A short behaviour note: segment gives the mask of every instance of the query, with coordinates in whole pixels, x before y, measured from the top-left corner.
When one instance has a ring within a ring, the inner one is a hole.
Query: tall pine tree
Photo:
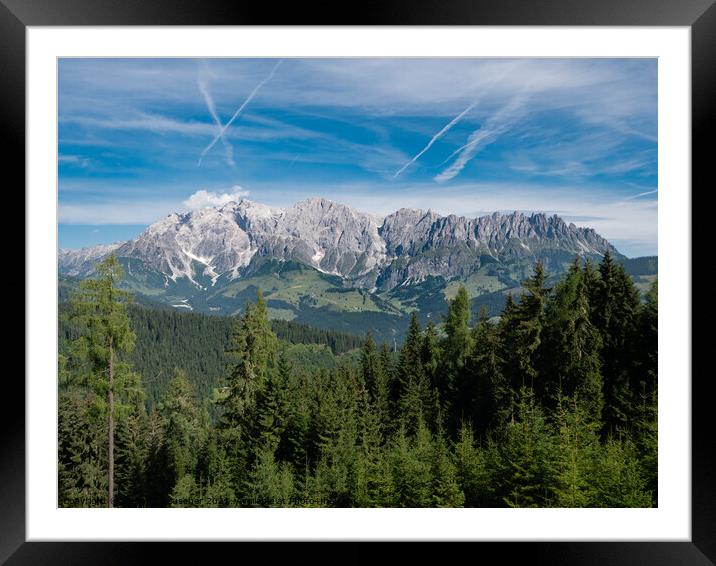
[[[622,264],[615,262],[607,251],[599,267],[600,281],[595,291],[593,302],[593,321],[600,334],[602,342],[602,368],[604,399],[605,434],[631,426],[637,404],[633,393],[638,390],[635,386],[634,364],[638,342],[637,327],[637,319],[640,302],[638,292]]]
[[[90,363],[89,386],[99,397],[107,402],[104,411],[107,421],[107,507],[113,507],[115,494],[114,461],[115,423],[118,409],[115,405],[115,394],[122,393],[125,389],[138,388],[137,375],[131,372],[127,364],[118,363],[118,354],[130,351],[134,347],[135,335],[130,328],[126,305],[132,297],[129,293],[118,288],[118,284],[123,276],[123,270],[115,255],[111,254],[95,266],[97,276],[80,282],[78,291],[71,298],[71,318],[82,327],[83,333],[78,339],[81,343]]]

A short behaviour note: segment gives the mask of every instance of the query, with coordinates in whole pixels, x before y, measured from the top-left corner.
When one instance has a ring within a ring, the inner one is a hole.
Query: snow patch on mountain
[[[213,287],[224,274],[228,280],[238,279],[256,258],[301,262],[325,273],[345,278],[357,286],[387,288],[424,280],[429,276],[465,276],[477,269],[486,255],[498,261],[532,260],[556,254],[602,255],[607,250],[618,253],[608,241],[589,228],[579,228],[556,215],[513,213],[495,213],[474,219],[454,215],[442,216],[435,212],[404,208],[382,218],[327,199],[313,197],[286,208],[273,207],[245,199],[185,213],[173,213],[151,225],[133,241],[77,250],[61,250],[58,258],[61,272],[70,275],[86,275],[95,261],[113,251],[119,256],[140,260],[144,266],[174,281],[184,277],[201,289],[200,277],[209,278]]]

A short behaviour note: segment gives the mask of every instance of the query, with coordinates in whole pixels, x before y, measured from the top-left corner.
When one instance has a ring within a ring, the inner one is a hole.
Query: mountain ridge
[[[536,261],[542,261],[551,279],[561,276],[576,256],[598,262],[606,251],[636,272],[631,275],[641,291],[645,291],[657,274],[657,258],[627,259],[591,228],[579,228],[555,215],[498,212],[475,218],[452,215],[443,216],[431,210],[403,208],[381,217],[327,199],[309,198],[285,208],[271,207],[245,199],[191,212],[172,213],[152,224],[137,239],[75,250],[61,250],[58,256],[61,291],[65,296],[81,279],[92,276],[94,263],[114,251],[126,270],[122,285],[136,296],[136,301],[147,306],[231,316],[242,311],[246,302],[254,300],[259,289],[266,299],[270,317],[359,335],[371,330],[377,338],[390,341],[406,332],[411,313],[417,314],[422,324],[434,319],[437,323],[460,285],[467,289],[474,313],[485,306],[491,316],[500,312],[508,293],[519,294]]]
[[[352,286],[386,290],[431,276],[465,277],[487,262],[525,261],[562,262],[575,256],[598,257],[608,251],[617,256],[622,256],[607,240],[590,228],[578,227],[555,214],[513,212],[508,214],[498,212],[473,218],[451,214],[443,216],[431,210],[403,208],[384,216],[370,214],[325,198],[311,197],[284,208],[272,207],[246,199],[184,213],[172,213],[154,223],[133,240],[75,250],[59,250],[58,259],[61,274],[84,277],[91,273],[92,264],[112,251],[118,256],[141,261],[144,265],[174,282],[184,277],[200,289],[207,278],[213,287],[221,277],[229,282],[251,273],[250,264],[257,258],[300,262],[326,274],[339,276]]]

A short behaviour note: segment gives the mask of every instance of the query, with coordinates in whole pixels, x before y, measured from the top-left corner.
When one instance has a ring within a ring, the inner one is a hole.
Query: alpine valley
[[[423,322],[430,318],[438,322],[461,283],[467,288],[474,312],[484,305],[492,315],[501,312],[507,293],[520,293],[520,283],[530,275],[536,261],[541,261],[550,277],[559,278],[576,256],[598,262],[607,250],[621,262],[644,292],[657,273],[657,257],[628,259],[591,228],[577,227],[556,215],[513,213],[470,218],[405,208],[383,217],[361,212],[352,207],[321,198],[309,198],[287,208],[270,207],[247,199],[185,213],[173,213],[151,225],[134,240],[76,250],[59,250],[60,299],[81,279],[93,276],[95,263],[114,251],[126,270],[122,285],[134,293],[137,301],[150,306],[225,315],[235,314],[261,290],[268,304],[270,317],[363,335],[370,328],[378,339],[391,340],[402,336],[414,311]]]

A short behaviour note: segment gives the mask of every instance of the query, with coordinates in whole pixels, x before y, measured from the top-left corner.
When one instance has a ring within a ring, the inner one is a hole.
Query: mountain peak
[[[295,204],[339,204],[331,200],[324,197],[317,196],[313,196],[304,199]]]
[[[295,203],[292,208],[300,210],[311,209],[318,209],[327,210],[331,209],[354,210],[351,206],[341,203],[322,197],[314,196],[302,200]]]
[[[109,244],[101,244],[76,250],[77,249],[58,249],[58,262],[62,272],[67,275],[72,276],[84,276],[93,265],[107,255],[121,248],[127,242],[117,242]]]
[[[223,274],[231,279],[241,277],[256,258],[298,262],[342,278],[352,285],[372,287],[379,283],[389,288],[431,276],[450,277],[467,275],[478,269],[485,255],[504,261],[564,260],[579,255],[601,255],[608,250],[618,254],[611,244],[593,230],[565,223],[561,217],[542,213],[504,212],[473,218],[452,214],[443,216],[429,209],[402,208],[384,217],[378,217],[323,197],[314,196],[286,208],[272,207],[246,198],[191,212],[171,214],[151,225],[134,240],[105,248],[97,247],[71,252],[64,250],[59,253],[60,268],[66,273],[75,274],[91,268],[92,263],[115,249],[118,256],[139,260],[147,268],[174,280],[185,276],[198,287],[207,276],[213,286]]]

